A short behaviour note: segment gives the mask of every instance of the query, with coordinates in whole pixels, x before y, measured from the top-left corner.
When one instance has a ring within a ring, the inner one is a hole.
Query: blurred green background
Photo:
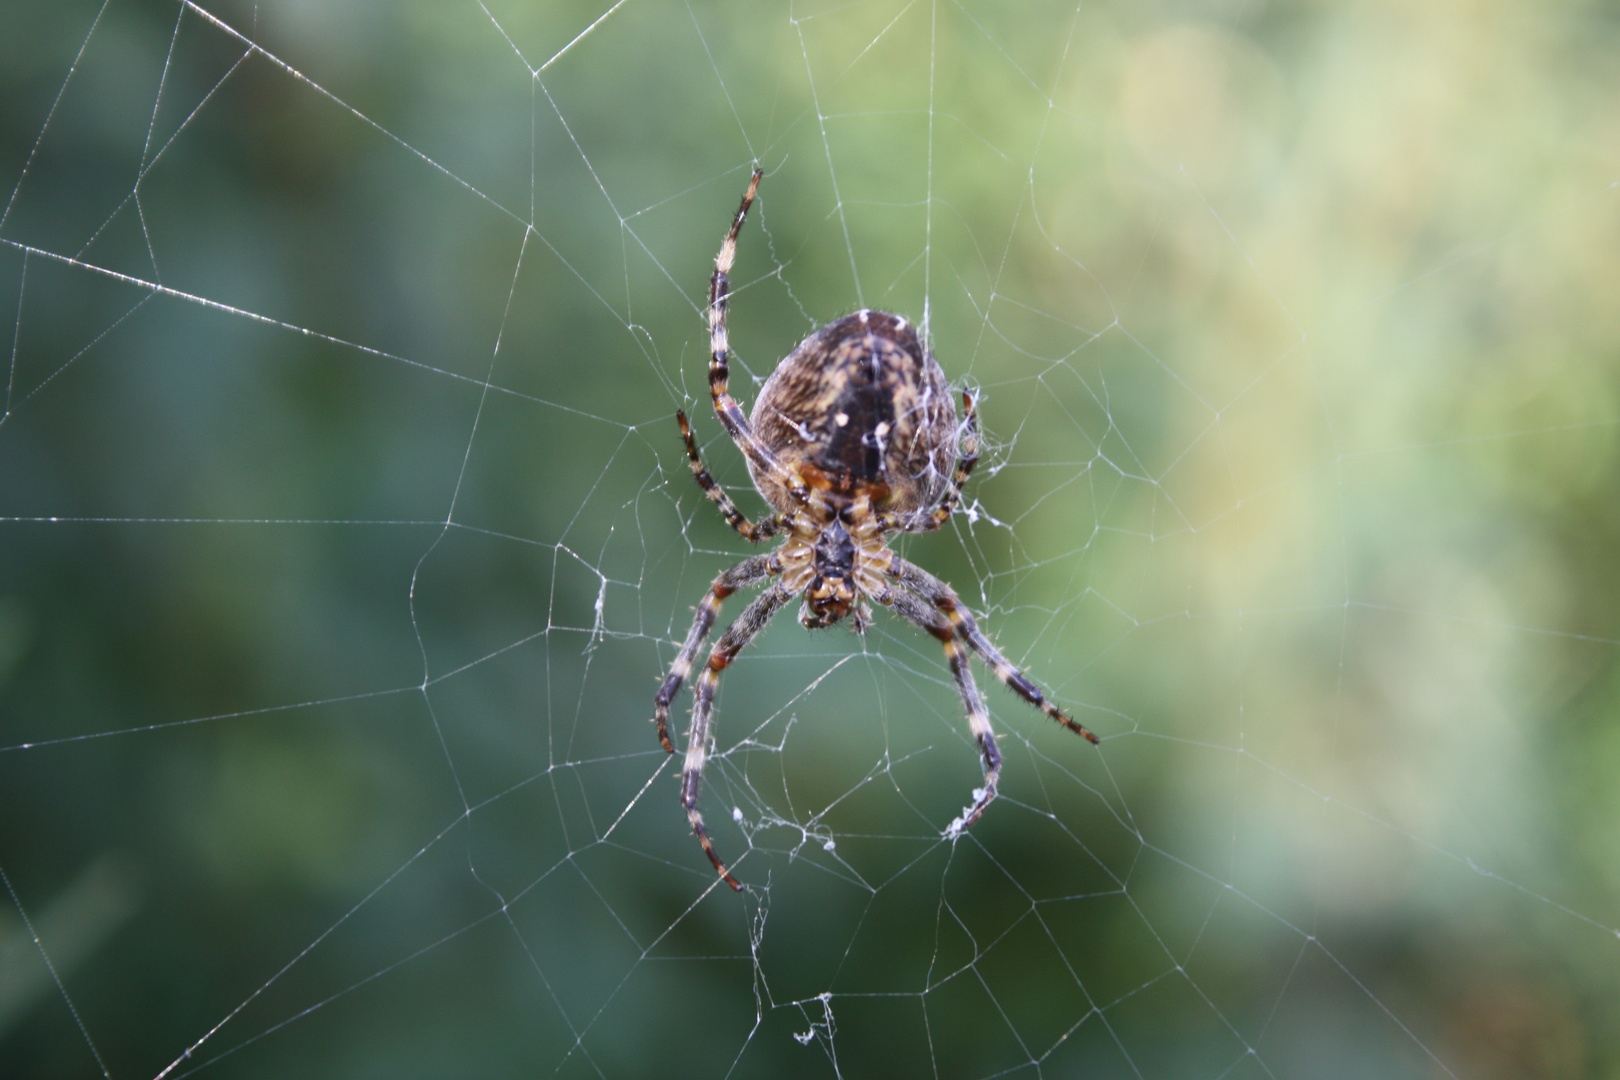
[[[10,359],[0,459],[0,1075],[472,1076],[1620,1077],[1620,301],[1620,10],[1612,3],[815,3],[8,1],[0,10],[0,338]],[[652,696],[709,578],[746,553],[689,479],[671,414],[686,405],[717,473],[752,514],[760,505],[706,404],[703,299],[713,255],[754,160],[768,171],[733,274],[734,388],[744,400],[802,335],[863,304],[922,320],[950,378],[979,389],[987,448],[964,515],[900,549],[957,585],[1004,650],[1104,739],[1099,750],[1046,723],[982,675],[1007,757],[1000,802],[956,845],[938,839],[979,778],[938,645],[882,615],[864,640],[779,619],[725,679],[704,806],[746,893],[716,888],[648,722]]]

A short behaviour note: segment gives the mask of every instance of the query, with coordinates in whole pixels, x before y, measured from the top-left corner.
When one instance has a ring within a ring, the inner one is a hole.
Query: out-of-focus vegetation
[[[1602,2],[999,4],[349,3],[9,2],[0,7],[0,348],[9,358],[0,450],[0,1076],[156,1075],[200,1042],[172,1075],[575,1075],[1600,1076],[1620,1071],[1620,459],[1620,13]],[[1005,650],[1105,739],[1099,751],[1051,727],[983,676],[1008,760],[1001,802],[956,846],[937,839],[979,778],[937,644],[881,616],[865,641],[779,621],[726,677],[705,806],[748,894],[715,889],[648,723],[652,693],[711,576],[745,552],[692,485],[670,414],[686,405],[717,473],[751,514],[760,506],[707,406],[704,296],[713,253],[755,159],[769,172],[740,248],[731,328],[740,397],[807,331],[864,303],[922,319],[949,375],[979,389],[988,450],[954,527],[902,549],[958,586]]]

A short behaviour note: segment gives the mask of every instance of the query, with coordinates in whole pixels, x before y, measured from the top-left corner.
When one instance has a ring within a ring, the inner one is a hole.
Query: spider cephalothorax
[[[807,629],[818,629],[833,625],[852,611],[858,602],[858,593],[855,579],[857,554],[853,538],[841,521],[836,519],[821,530],[813,544],[813,576],[804,591],[805,600],[799,619]],[[864,614],[858,614],[858,629],[864,629]]]
[[[978,457],[974,399],[963,393],[964,421],[960,428],[942,370],[907,319],[862,309],[812,333],[781,362],[764,384],[750,419],[728,391],[727,297],[736,241],[763,174],[756,169],[714,264],[709,297],[711,395],[717,416],[745,456],[754,485],[774,511],[757,525],[750,523],[705,468],[684,411],[676,413],[694,476],[731,526],[752,542],[787,533],[776,551],[747,559],[716,577],[655,700],[655,721],[663,748],[674,753],[667,727],[669,706],[713,626],[723,601],[740,588],[766,586],[715,644],[697,681],[682,775],[681,800],[702,847],[723,879],[735,889],[741,887],[712,847],[698,805],[699,787],[712,740],[713,701],[720,673],[779,610],[795,597],[803,597],[799,621],[810,630],[828,627],[848,617],[858,633],[870,623],[870,599],[941,640],[984,763],[985,785],[946,832],[953,837],[975,822],[995,797],[1002,758],[962,646],[977,654],[1011,690],[1053,719],[1095,743],[1096,737],[1060,710],[985,637],[949,585],[887,549],[889,535],[936,530],[950,517]]]

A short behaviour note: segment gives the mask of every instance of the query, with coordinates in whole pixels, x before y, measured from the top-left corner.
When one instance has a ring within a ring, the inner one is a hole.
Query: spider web
[[[1030,5],[1014,13],[976,0],[806,4],[230,3],[109,0],[0,10],[0,328],[9,354],[0,469],[0,1073],[11,1075],[1121,1076],[1586,1076],[1617,1069],[1617,874],[1617,352],[1616,21],[1601,6]],[[958,589],[1004,651],[1103,740],[1092,748],[981,677],[1006,758],[999,801],[960,839],[941,838],[981,778],[938,643],[882,613],[863,639],[777,620],[725,675],[703,806],[743,893],[720,886],[676,806],[677,765],[654,741],[650,700],[709,580],[747,553],[691,481],[671,414],[687,407],[718,479],[757,513],[740,459],[706,408],[704,295],[713,254],[754,161],[767,171],[733,274],[734,389],[747,405],[776,360],[809,331],[863,304],[917,318],[951,379],[978,391],[986,452],[951,525],[898,547]]]

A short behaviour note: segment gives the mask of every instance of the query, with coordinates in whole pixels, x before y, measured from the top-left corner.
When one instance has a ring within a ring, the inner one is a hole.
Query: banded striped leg
[[[764,519],[756,526],[750,522],[703,464],[691,427],[683,410],[678,410],[676,416],[685,444],[691,470],[697,482],[716,506],[729,525],[750,541],[757,543],[778,534],[785,523],[778,513]]]
[[[756,467],[777,476],[788,491],[801,500],[809,495],[802,479],[787,468],[753,431],[741,407],[729,393],[729,346],[727,320],[727,304],[729,293],[729,275],[735,260],[737,239],[756,194],[764,170],[755,167],[749,184],[716,257],[709,290],[708,319],[710,329],[711,355],[709,374],[712,400],[717,417],[733,440]]]
[[[998,679],[1021,698],[1055,721],[1097,745],[1098,737],[1052,704],[1033,682],[1007,660],[979,629],[974,618],[949,585],[913,564],[896,556],[889,571],[897,575],[902,583],[918,593],[949,620],[958,636],[991,668]]]
[[[669,673],[655,696],[655,720],[659,739],[666,752],[673,753],[674,749],[668,736],[667,722],[670,703],[690,672],[692,661],[708,635],[726,598],[739,589],[751,586],[771,575],[772,556],[767,554],[751,557],[723,572],[715,580],[699,605],[693,623]]]
[[[714,700],[720,674],[793,595],[778,581],[754,600],[725,632],[712,649],[706,666],[697,679],[694,689],[695,698],[682,773],[681,800],[694,833],[720,876],[736,891],[742,887],[716,853],[707,833],[698,804],[699,790],[712,739]]]
[[[930,532],[939,529],[953,514],[960,501],[963,489],[978,460],[978,432],[975,402],[971,394],[965,390],[962,395],[965,413],[965,427],[959,458],[951,484],[935,507],[925,514],[919,514],[904,530],[911,532]]]
[[[948,617],[911,592],[903,589],[894,592],[892,608],[906,620],[925,630],[942,643],[950,669],[967,713],[970,729],[982,755],[985,781],[983,788],[976,792],[974,800],[946,829],[946,837],[954,838],[977,821],[997,795],[1002,760],[983,697],[976,685],[966,657],[956,639],[955,629]]]

